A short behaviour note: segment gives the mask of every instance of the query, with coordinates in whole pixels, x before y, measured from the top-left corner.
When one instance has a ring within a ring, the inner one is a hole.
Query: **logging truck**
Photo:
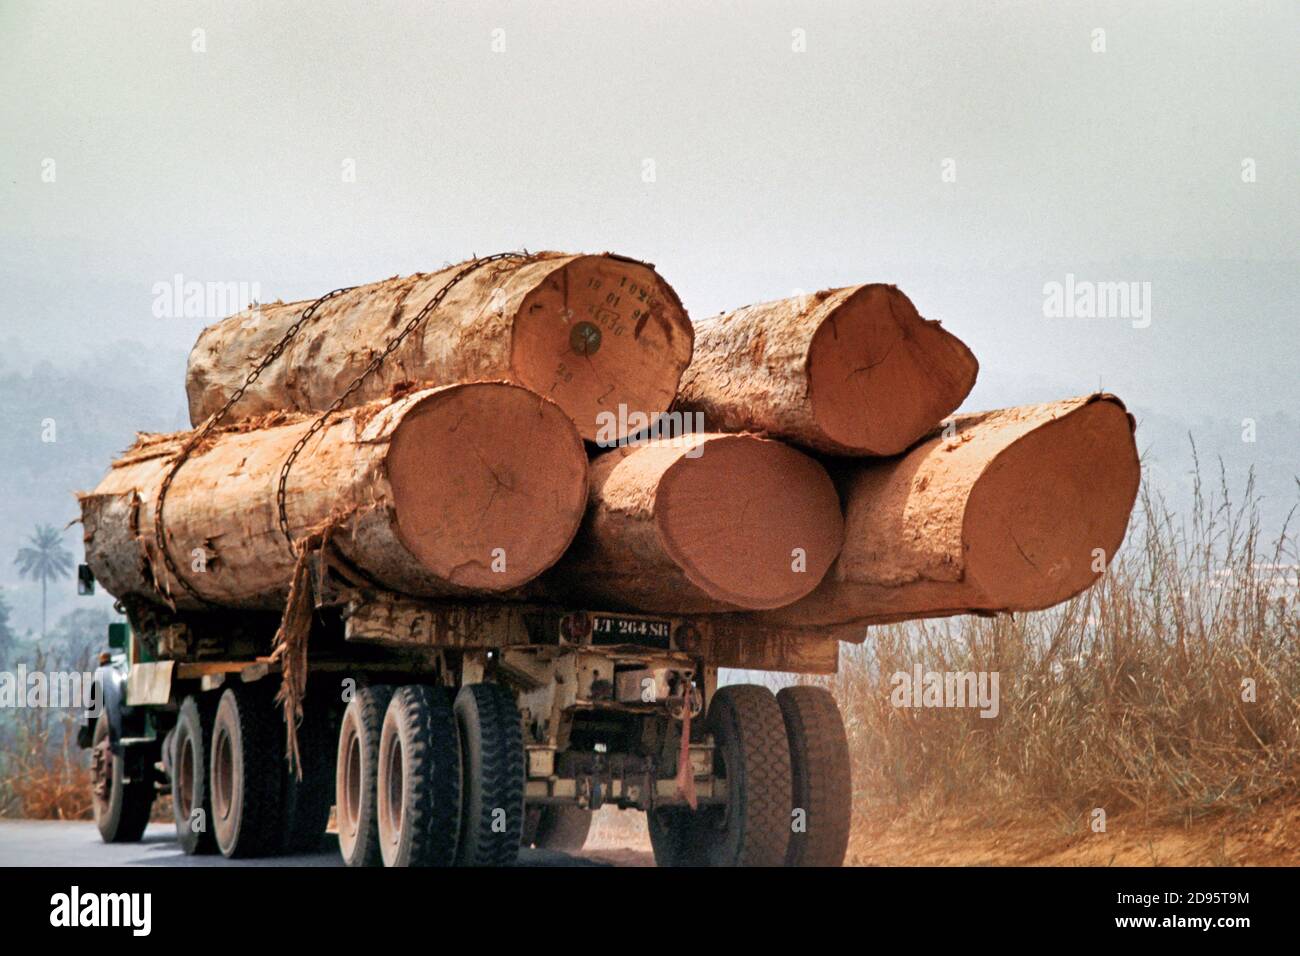
[[[97,826],[106,843],[140,840],[158,796],[170,793],[178,841],[185,853],[247,857],[320,850],[333,806],[340,852],[347,866],[509,865],[523,846],[574,852],[583,846],[594,811],[604,806],[644,811],[658,865],[840,865],[847,846],[850,796],[849,759],[842,719],[832,696],[822,687],[718,686],[719,667],[829,675],[837,669],[838,635],[831,629],[802,634],[764,628],[724,615],[672,616],[568,609],[548,604],[439,602],[353,587],[318,558],[312,561],[313,625],[298,720],[287,722],[277,694],[293,665],[270,653],[279,615],[219,610],[169,614],[144,605],[126,606],[127,621],[109,625],[109,648],[96,675],[103,707],[79,732],[80,743],[93,751],[93,807]],[[94,589],[90,569],[82,566],[82,590]]]
[[[969,393],[979,366],[971,352],[890,285],[869,284],[744,308],[693,327],[676,295],[648,264],[612,255],[499,253],[436,272],[332,291],[309,303],[259,305],[205,329],[190,356],[186,381],[193,431],[137,437],[92,491],[79,495],[89,589],[98,581],[126,613],[98,678],[105,709],[79,736],[94,753],[94,813],[106,841],[139,839],[158,794],[169,791],[184,851],[249,856],[316,848],[334,806],[339,848],[348,865],[504,865],[525,845],[568,850],[582,845],[594,811],[606,805],[645,812],[656,861],[666,865],[839,865],[847,847],[851,783],[844,728],[831,694],[814,686],[719,685],[719,668],[834,674],[840,640],[862,640],[867,625],[938,616],[1048,608],[1093,584],[1121,542],[1141,476],[1130,414],[1109,394],[946,419]],[[715,429],[664,437],[650,424],[675,417]]]

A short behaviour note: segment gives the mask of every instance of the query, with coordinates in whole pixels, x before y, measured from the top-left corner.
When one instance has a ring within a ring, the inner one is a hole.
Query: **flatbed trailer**
[[[651,615],[521,602],[435,602],[344,584],[318,559],[312,565],[314,616],[303,663],[272,652],[279,615],[263,612],[168,613],[151,604],[122,602],[129,621],[110,626],[111,658],[95,673],[103,708],[80,730],[80,744],[93,750],[94,815],[105,842],[139,840],[158,795],[172,794],[178,838],[185,852],[253,856],[317,849],[334,807],[340,850],[347,865],[506,865],[522,846],[580,850],[594,811],[604,806],[646,811],[655,860],[661,865],[840,865],[846,851],[850,813],[850,764],[843,723],[831,693],[810,683],[774,691],[757,684],[718,686],[720,667],[827,675],[836,672],[840,633],[768,629],[735,615]],[[301,717],[288,734],[283,699],[287,665],[301,690]]]

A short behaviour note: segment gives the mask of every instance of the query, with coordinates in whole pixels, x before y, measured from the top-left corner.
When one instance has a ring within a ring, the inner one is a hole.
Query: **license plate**
[[[668,650],[670,646],[671,625],[669,621],[649,618],[627,617],[616,615],[598,614],[593,616],[592,635],[592,644],[603,644],[635,643]]]

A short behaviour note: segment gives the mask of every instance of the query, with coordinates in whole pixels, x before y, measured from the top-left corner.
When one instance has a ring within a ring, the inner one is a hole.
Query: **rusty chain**
[[[241,386],[234,391],[218,412],[208,418],[202,427],[187,440],[168,470],[159,489],[154,512],[155,545],[162,558],[167,570],[194,598],[205,604],[211,604],[179,571],[167,547],[163,515],[163,508],[167,493],[177,472],[193,451],[225,417],[246,391],[284,351],[303,326],[313,317],[319,306],[357,287],[343,287],[327,293],[310,304],[276,344],[252,369]]]
[[[440,305],[452,288],[480,267],[492,262],[508,259],[526,259],[529,255],[525,249],[521,252],[506,252],[473,259],[453,275],[431,298],[397,335],[388,341],[385,347],[319,417],[295,443],[281,469],[276,492],[279,527],[291,552],[294,552],[294,541],[289,529],[286,502],[288,477],[295,460],[312,437],[322,429],[331,415],[343,407],[346,401],[420,323]]]

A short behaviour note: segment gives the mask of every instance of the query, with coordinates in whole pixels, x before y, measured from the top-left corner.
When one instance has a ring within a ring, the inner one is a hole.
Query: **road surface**
[[[244,860],[226,860],[219,855],[185,856],[176,841],[174,825],[166,823],[150,823],[142,842],[131,844],[103,844],[94,823],[88,822],[0,820],[0,866],[56,866],[79,867],[110,866],[295,866],[328,867],[342,866],[334,834],[327,835],[320,853]],[[521,851],[519,863],[524,866],[567,867],[628,865],[652,865],[652,857],[643,850],[612,848],[592,850],[576,856],[552,851],[529,849]]]

